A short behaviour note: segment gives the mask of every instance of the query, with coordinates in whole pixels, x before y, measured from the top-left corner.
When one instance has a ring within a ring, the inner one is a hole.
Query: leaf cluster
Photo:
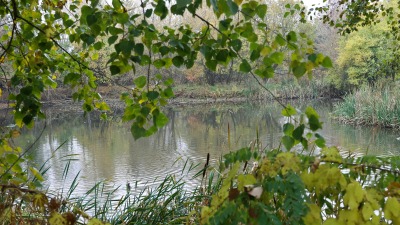
[[[242,149],[235,153],[231,153],[225,156],[224,170],[219,172],[224,173],[221,186],[217,193],[212,196],[211,204],[202,208],[201,219],[202,224],[244,224],[248,223],[259,224],[395,224],[399,222],[400,216],[395,207],[399,207],[399,157],[384,157],[366,156],[357,158],[352,156],[344,157],[336,147],[324,147],[318,155],[312,156],[301,155],[293,152],[283,152],[279,150],[268,150],[261,153],[257,150],[248,148]],[[240,169],[244,163],[245,167],[250,159],[255,164],[251,170]]]

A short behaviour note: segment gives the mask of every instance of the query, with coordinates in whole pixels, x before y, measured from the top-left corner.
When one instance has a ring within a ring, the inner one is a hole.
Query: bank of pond
[[[374,86],[364,86],[353,92],[345,96],[343,101],[337,104],[333,112],[333,117],[343,123],[357,125],[362,125],[379,127],[392,128],[398,130],[400,129],[400,90],[399,85],[380,83]]]

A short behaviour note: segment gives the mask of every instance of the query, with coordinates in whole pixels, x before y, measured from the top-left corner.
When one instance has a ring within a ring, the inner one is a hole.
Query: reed
[[[81,213],[80,215],[88,214],[86,217],[94,218],[113,224],[197,224],[199,218],[201,208],[209,203],[211,196],[219,190],[220,181],[220,177],[215,175],[215,170],[212,166],[208,166],[199,171],[198,165],[194,165],[186,161],[181,173],[169,175],[159,180],[155,180],[149,184],[148,188],[138,190],[136,186],[131,189],[130,185],[124,190],[120,186],[112,190],[107,190],[104,183],[100,182],[95,185],[82,196],[76,197],[72,197],[71,193],[75,190],[77,183],[77,178],[73,181],[63,201],[70,203],[65,205],[61,212],[69,212],[78,209],[86,214]],[[198,171],[193,177],[193,179],[200,179],[203,174],[203,179],[200,185],[193,189],[188,188],[185,182],[182,178],[177,179],[177,176],[192,174],[193,170]],[[83,215],[80,220],[85,220]],[[122,196],[121,192],[126,191]]]
[[[345,123],[359,125],[368,125],[400,129],[400,88],[394,83],[386,83],[382,82],[372,86],[364,86],[355,92],[347,95],[343,101],[334,106],[333,117],[334,118]]]

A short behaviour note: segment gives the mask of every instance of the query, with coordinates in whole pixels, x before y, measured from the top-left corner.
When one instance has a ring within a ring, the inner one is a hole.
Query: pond
[[[252,103],[248,102],[238,104],[208,104],[173,107],[165,110],[170,120],[169,124],[153,136],[135,141],[131,136],[129,125],[117,122],[105,122],[92,115],[84,117],[81,113],[55,112],[51,110],[47,112],[49,121],[41,137],[33,147],[30,155],[39,166],[44,164],[49,168],[46,174],[46,183],[50,190],[68,190],[72,181],[78,176],[79,184],[74,194],[83,194],[99,181],[104,181],[107,188],[113,189],[120,185],[122,192],[128,182],[139,190],[155,183],[168,174],[175,174],[180,177],[187,159],[186,170],[190,164],[200,165],[184,177],[189,186],[198,185],[199,181],[190,177],[203,168],[208,152],[214,163],[225,153],[247,146],[255,140],[258,132],[260,141],[268,149],[278,147],[282,133],[282,117],[280,113],[282,108],[276,103],[270,102],[262,102]],[[400,154],[400,141],[396,140],[399,134],[394,131],[370,127],[355,127],[336,123],[328,118],[332,108],[332,103],[324,101],[311,104],[320,114],[324,129],[320,132],[325,138],[328,145],[334,145],[345,151],[352,151],[377,155]],[[28,146],[33,143],[44,127],[44,122],[40,122],[34,129],[26,132],[21,139],[27,141],[21,145]],[[301,110],[308,106],[300,102],[290,103]]]

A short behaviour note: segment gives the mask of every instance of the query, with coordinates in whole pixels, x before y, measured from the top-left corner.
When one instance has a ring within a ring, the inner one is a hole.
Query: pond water
[[[90,189],[97,181],[103,181],[110,190],[119,186],[124,190],[127,182],[135,185],[140,189],[150,185],[169,174],[176,174],[180,177],[186,160],[190,163],[201,165],[184,178],[191,185],[197,185],[199,181],[190,177],[203,167],[208,152],[213,162],[217,161],[222,155],[232,150],[239,149],[246,146],[255,139],[258,131],[260,140],[265,148],[277,147],[282,134],[282,117],[280,113],[282,108],[276,103],[268,102],[248,103],[236,104],[213,104],[175,107],[165,110],[170,120],[168,125],[153,136],[135,141],[131,135],[128,124],[104,122],[100,121],[92,115],[85,117],[81,113],[47,112],[49,119],[41,137],[33,147],[30,155],[38,165],[44,164],[49,168],[46,174],[47,184],[51,190],[67,190],[74,178],[78,176],[79,184],[74,193],[79,195]],[[335,145],[346,151],[353,151],[377,155],[400,154],[400,141],[396,140],[400,135],[394,131],[369,127],[356,127],[340,124],[328,119],[332,108],[332,103],[322,102],[315,102],[311,104],[320,114],[324,129],[320,132],[325,138],[328,145]],[[21,139],[25,141],[21,146],[28,146],[33,143],[44,127],[44,122],[40,123],[35,128],[25,133]],[[290,103],[299,109],[303,109],[308,105],[298,102]],[[230,135],[230,143],[228,143],[228,126]]]

